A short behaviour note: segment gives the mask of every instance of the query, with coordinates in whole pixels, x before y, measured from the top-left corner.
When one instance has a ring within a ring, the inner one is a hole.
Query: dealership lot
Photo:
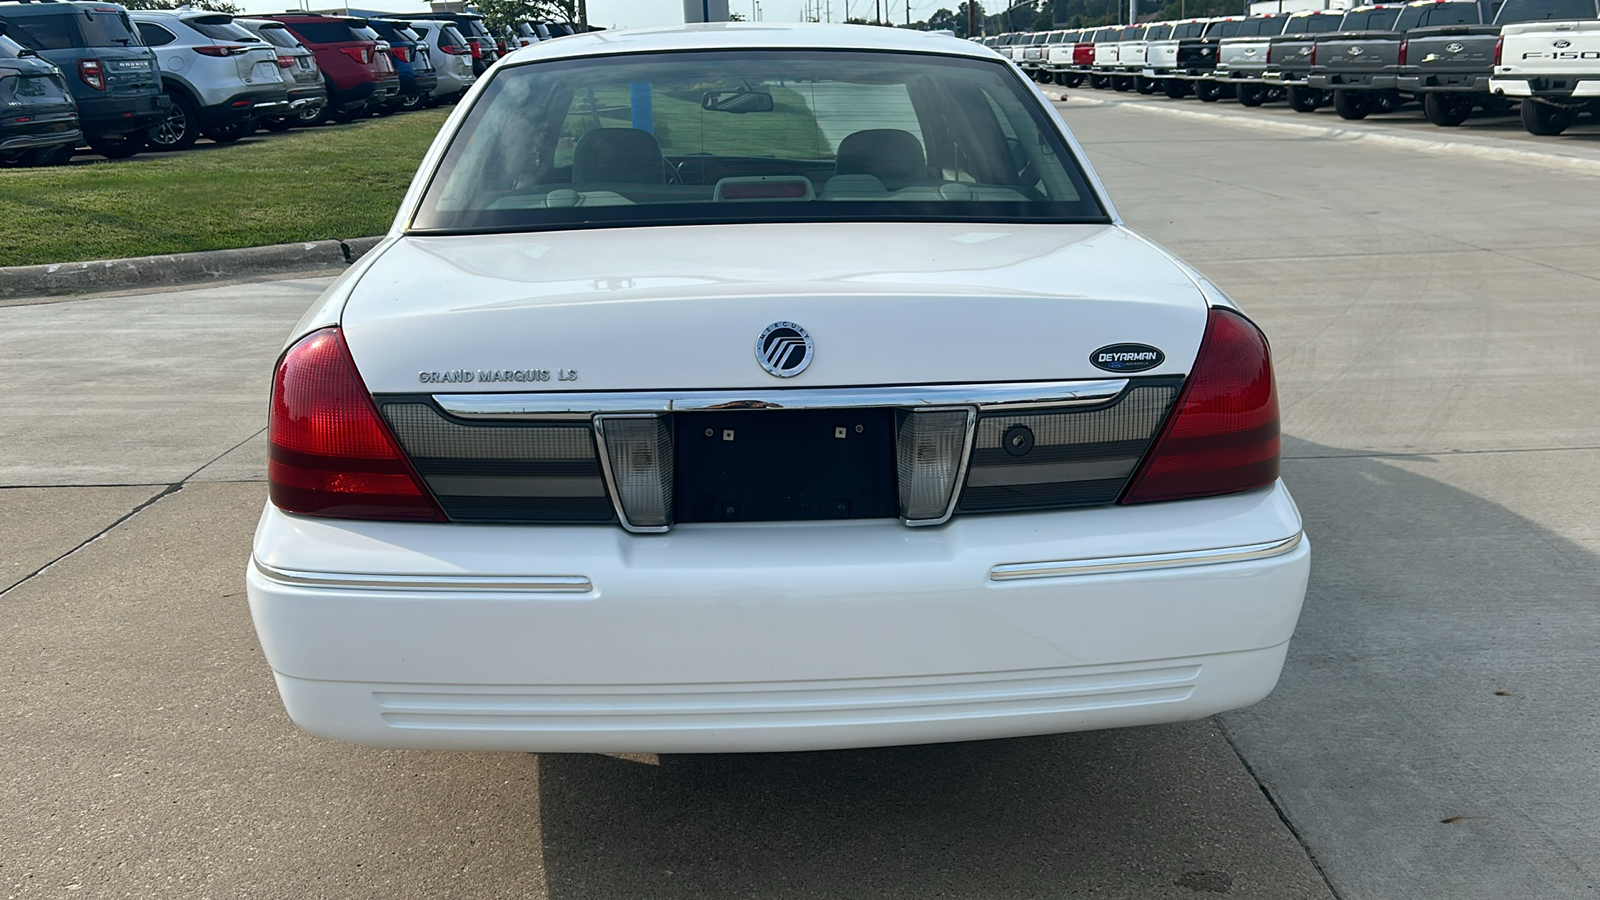
[[[1600,542],[1600,400],[1596,396],[1600,212],[1588,201],[1597,183],[1575,170],[1155,114],[1118,105],[1068,104],[1064,109],[1130,224],[1184,255],[1243,303],[1273,338],[1283,398],[1286,473],[1317,551],[1311,589],[1282,684],[1267,702],[1216,721],[1126,731],[920,748],[748,757],[479,756],[375,751],[307,739],[284,718],[244,608],[242,572],[261,500],[266,377],[285,332],[327,281],[312,279],[0,308],[8,348],[0,358],[0,540],[0,703],[7,712],[0,769],[0,885],[7,895],[182,896],[1061,896],[1422,897],[1591,896],[1600,878],[1599,678]]]

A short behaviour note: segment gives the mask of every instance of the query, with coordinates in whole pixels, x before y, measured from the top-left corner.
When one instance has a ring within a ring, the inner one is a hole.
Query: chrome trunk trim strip
[[[299,587],[443,592],[550,593],[586,593],[593,590],[592,581],[584,576],[533,575],[511,576],[331,573],[282,569],[265,564],[253,558],[253,566],[263,577],[281,584]]]
[[[1178,568],[1261,560],[1288,554],[1300,546],[1305,534],[1301,532],[1289,538],[1277,541],[1248,545],[1200,550],[1146,555],[1006,564],[994,566],[988,575],[991,581],[999,582],[1030,579],[1105,574]]]
[[[1101,404],[1118,396],[1128,385],[1128,379],[943,385],[779,389],[522,393],[440,394],[433,398],[446,413],[463,418],[502,419],[560,416],[588,417],[596,413],[655,413],[728,409],[818,409],[852,407],[889,407],[976,406],[980,411]]]

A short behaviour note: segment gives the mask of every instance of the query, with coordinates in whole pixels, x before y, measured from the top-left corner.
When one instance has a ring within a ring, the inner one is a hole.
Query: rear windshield
[[[1243,20],[1234,20],[1214,23],[1206,32],[1204,36],[1209,39],[1233,37],[1240,33],[1239,29],[1247,23]]]
[[[1239,24],[1238,28],[1233,35],[1239,37],[1276,35],[1281,34],[1287,20],[1282,17],[1261,17],[1247,20]]]
[[[1349,11],[1344,15],[1338,30],[1343,31],[1391,31],[1401,11],[1397,8]]]
[[[370,27],[365,26],[349,28],[353,40],[357,40],[377,42],[382,39],[378,33]]]
[[[1395,30],[1403,32],[1413,28],[1465,24],[1478,24],[1480,20],[1477,2],[1436,2],[1425,5],[1408,6],[1402,11],[1396,22]]]
[[[1175,39],[1187,39],[1201,36],[1204,32],[1208,23],[1200,22],[1193,22],[1191,23],[1182,23],[1174,26],[1174,30],[1171,37]]]
[[[1077,161],[1029,87],[1000,62],[921,54],[790,50],[730,50],[583,58],[501,69],[472,108],[429,184],[412,228],[427,231],[492,231],[714,222],[837,221],[1105,221]]]
[[[1495,24],[1510,24],[1532,21],[1582,19],[1595,18],[1597,13],[1595,0],[1507,0],[1494,20]]]
[[[1164,25],[1152,26],[1146,34],[1146,39],[1151,41],[1167,39],[1171,34],[1173,25]]]
[[[354,29],[346,22],[306,22],[291,24],[291,29],[301,35],[304,40],[314,43],[325,44],[344,43],[362,39],[353,33]]]
[[[225,17],[185,20],[185,23],[207,37],[216,40],[258,43],[258,38],[243,27],[234,23]]]
[[[1337,30],[1342,20],[1341,15],[1314,15],[1289,18],[1283,33],[1288,34],[1325,33]]]
[[[97,11],[51,13],[6,19],[10,25],[10,35],[22,45],[35,50],[56,50],[86,47],[102,47],[111,48],[143,45],[126,13],[119,11]]]
[[[263,39],[276,46],[286,48],[296,48],[300,45],[291,34],[283,26],[260,26],[260,34]]]

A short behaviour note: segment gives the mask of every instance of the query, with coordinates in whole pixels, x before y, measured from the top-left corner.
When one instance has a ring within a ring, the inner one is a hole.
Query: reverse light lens
[[[963,407],[951,409],[921,409],[901,413],[895,444],[898,468],[898,494],[901,517],[911,524],[937,524],[946,520],[951,512],[951,501],[963,466],[968,445],[968,432],[975,415],[974,410]]]
[[[445,517],[425,491],[376,411],[337,327],[329,327],[305,336],[285,353],[275,373],[269,425],[269,483],[271,502],[287,512],[324,517],[444,522]]]
[[[1213,308],[1195,364],[1171,415],[1121,502],[1129,504],[1228,494],[1269,484],[1278,478],[1280,445],[1279,412],[1268,344],[1258,328],[1233,311]]]
[[[632,531],[664,531],[671,524],[674,497],[673,488],[675,470],[672,434],[666,417],[654,415],[618,415],[595,417],[596,436],[602,447],[602,459],[613,487],[624,527]]]

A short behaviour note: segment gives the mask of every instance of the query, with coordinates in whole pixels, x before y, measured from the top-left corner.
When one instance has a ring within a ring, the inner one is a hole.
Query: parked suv
[[[262,17],[283,23],[315,55],[328,86],[329,108],[334,118],[348,122],[375,112],[400,93],[400,82],[386,43],[368,26],[368,20],[363,18],[299,13],[287,13]]]
[[[283,116],[265,116],[259,121],[263,128],[272,131],[283,131],[295,125],[317,125],[325,121],[328,95],[321,71],[312,52],[303,46],[282,23],[259,19],[234,19],[236,23],[274,47],[280,77],[288,93],[289,113]]]
[[[167,118],[149,128],[147,143],[151,150],[183,150],[193,145],[201,133],[217,142],[230,142],[256,131],[258,117],[287,115],[290,102],[280,75],[275,49],[236,23],[230,15],[199,10],[181,9],[172,11],[135,11],[130,14],[145,44],[156,50],[161,72],[162,87],[172,104]]]
[[[485,24],[482,16],[476,14],[431,12],[417,18],[448,21],[454,24],[467,41],[471,53],[474,75],[480,75],[501,56],[497,43]]]
[[[419,34],[410,28],[408,22],[382,19],[371,19],[368,24],[379,36],[390,44],[390,53],[400,81],[400,94],[387,104],[386,111],[419,109],[437,86],[438,81],[429,46]]]
[[[459,100],[476,80],[470,48],[465,38],[452,23],[442,20],[412,20],[411,28],[434,52],[429,54],[434,63],[437,83],[426,103],[429,107]]]
[[[6,26],[0,22],[0,111],[0,165],[57,165],[69,161],[82,135],[74,102],[59,69],[30,50],[5,36]]]
[[[146,128],[165,117],[169,104],[161,89],[154,52],[143,45],[124,7],[104,2],[23,2],[0,0],[0,21],[8,24],[8,36],[27,49],[33,50],[63,72],[78,108],[81,128],[90,147],[107,158],[127,158],[144,149]]]

